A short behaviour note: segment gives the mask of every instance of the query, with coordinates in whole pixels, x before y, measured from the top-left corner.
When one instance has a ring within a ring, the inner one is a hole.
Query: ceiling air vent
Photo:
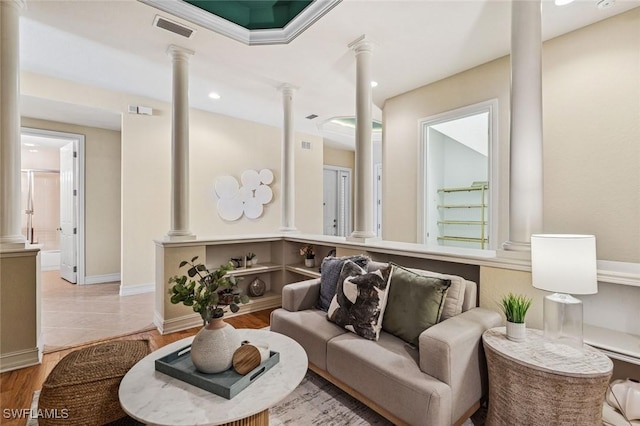
[[[319,116],[315,114],[311,114],[307,116],[304,118],[311,120],[312,120],[318,117]]]
[[[164,29],[178,35],[182,36],[186,38],[191,38],[196,31],[176,22],[160,16],[156,15],[155,20],[154,18],[153,26]]]

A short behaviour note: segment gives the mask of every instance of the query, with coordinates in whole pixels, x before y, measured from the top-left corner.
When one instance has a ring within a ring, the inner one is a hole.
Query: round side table
[[[506,338],[505,327],[497,327],[486,331],[483,335],[484,348],[487,360],[489,379],[489,405],[486,425],[510,425],[602,425],[602,408],[607,386],[611,377],[613,366],[612,362],[606,355],[587,345],[583,345],[583,350],[544,339],[541,330],[527,329],[526,341],[514,342]]]

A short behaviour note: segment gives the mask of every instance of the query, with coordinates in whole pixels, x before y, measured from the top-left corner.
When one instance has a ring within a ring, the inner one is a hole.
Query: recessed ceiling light
[[[216,92],[210,92],[208,96],[212,99],[216,99],[214,100],[220,99],[221,96],[217,93]]]
[[[371,81],[371,87],[374,88],[378,86],[378,83],[375,81]]]
[[[575,0],[555,0],[555,5],[558,6],[563,6],[571,3]]]
[[[36,145],[32,143],[24,143],[24,146],[31,147],[35,147]]]
[[[34,153],[40,152],[36,149],[30,149],[29,152]]]
[[[615,0],[599,0],[597,3],[598,10],[599,9],[605,9],[609,8],[613,6],[615,2]]]

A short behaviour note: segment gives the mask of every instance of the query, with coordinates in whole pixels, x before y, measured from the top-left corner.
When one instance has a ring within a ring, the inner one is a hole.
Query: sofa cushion
[[[386,309],[383,321],[383,329],[411,344],[417,346],[420,333],[439,322],[446,295],[451,284],[450,280],[426,276],[411,271],[392,263],[389,284],[389,292]]]
[[[321,280],[320,295],[317,307],[322,310],[327,311],[336,292],[336,288],[344,263],[349,259],[364,269],[371,258],[364,255],[357,255],[359,256],[333,257],[325,257],[322,262],[321,269]]]
[[[362,337],[371,340],[377,340],[382,326],[383,316],[387,301],[389,272],[388,268],[369,273],[348,259],[344,264],[337,287],[335,295],[328,310],[327,319]]]
[[[438,273],[436,272],[422,270],[418,269],[408,268],[410,270],[424,276],[446,279],[451,281],[451,285],[448,290],[441,316],[440,321],[442,321],[462,313],[466,284],[465,280],[459,276]]]
[[[331,339],[342,334],[346,334],[346,330],[326,320],[326,312],[316,309],[311,309],[295,312],[291,312],[281,308],[275,310],[271,313],[270,330],[290,337],[297,342],[305,349],[309,362],[323,370],[326,370],[326,343]]]
[[[327,347],[327,371],[334,377],[385,409],[408,424],[415,425],[451,425],[451,390],[448,385],[422,372],[419,367],[418,351],[402,340],[385,332],[381,332],[378,342],[362,339],[350,332],[329,340]]]

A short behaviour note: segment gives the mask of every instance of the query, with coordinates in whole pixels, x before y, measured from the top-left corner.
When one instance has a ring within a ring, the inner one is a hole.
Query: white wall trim
[[[120,273],[113,273],[115,274],[94,275],[85,277],[84,284],[87,285],[97,284],[108,283],[116,282],[121,280],[121,276]]]
[[[35,347],[30,349],[12,352],[0,355],[0,373],[4,373],[10,371],[27,367],[40,364],[42,355],[38,347]]]
[[[150,293],[155,292],[155,286],[154,282],[149,284],[141,284],[130,286],[126,286],[120,285],[120,289],[119,296],[128,296],[137,294]]]

